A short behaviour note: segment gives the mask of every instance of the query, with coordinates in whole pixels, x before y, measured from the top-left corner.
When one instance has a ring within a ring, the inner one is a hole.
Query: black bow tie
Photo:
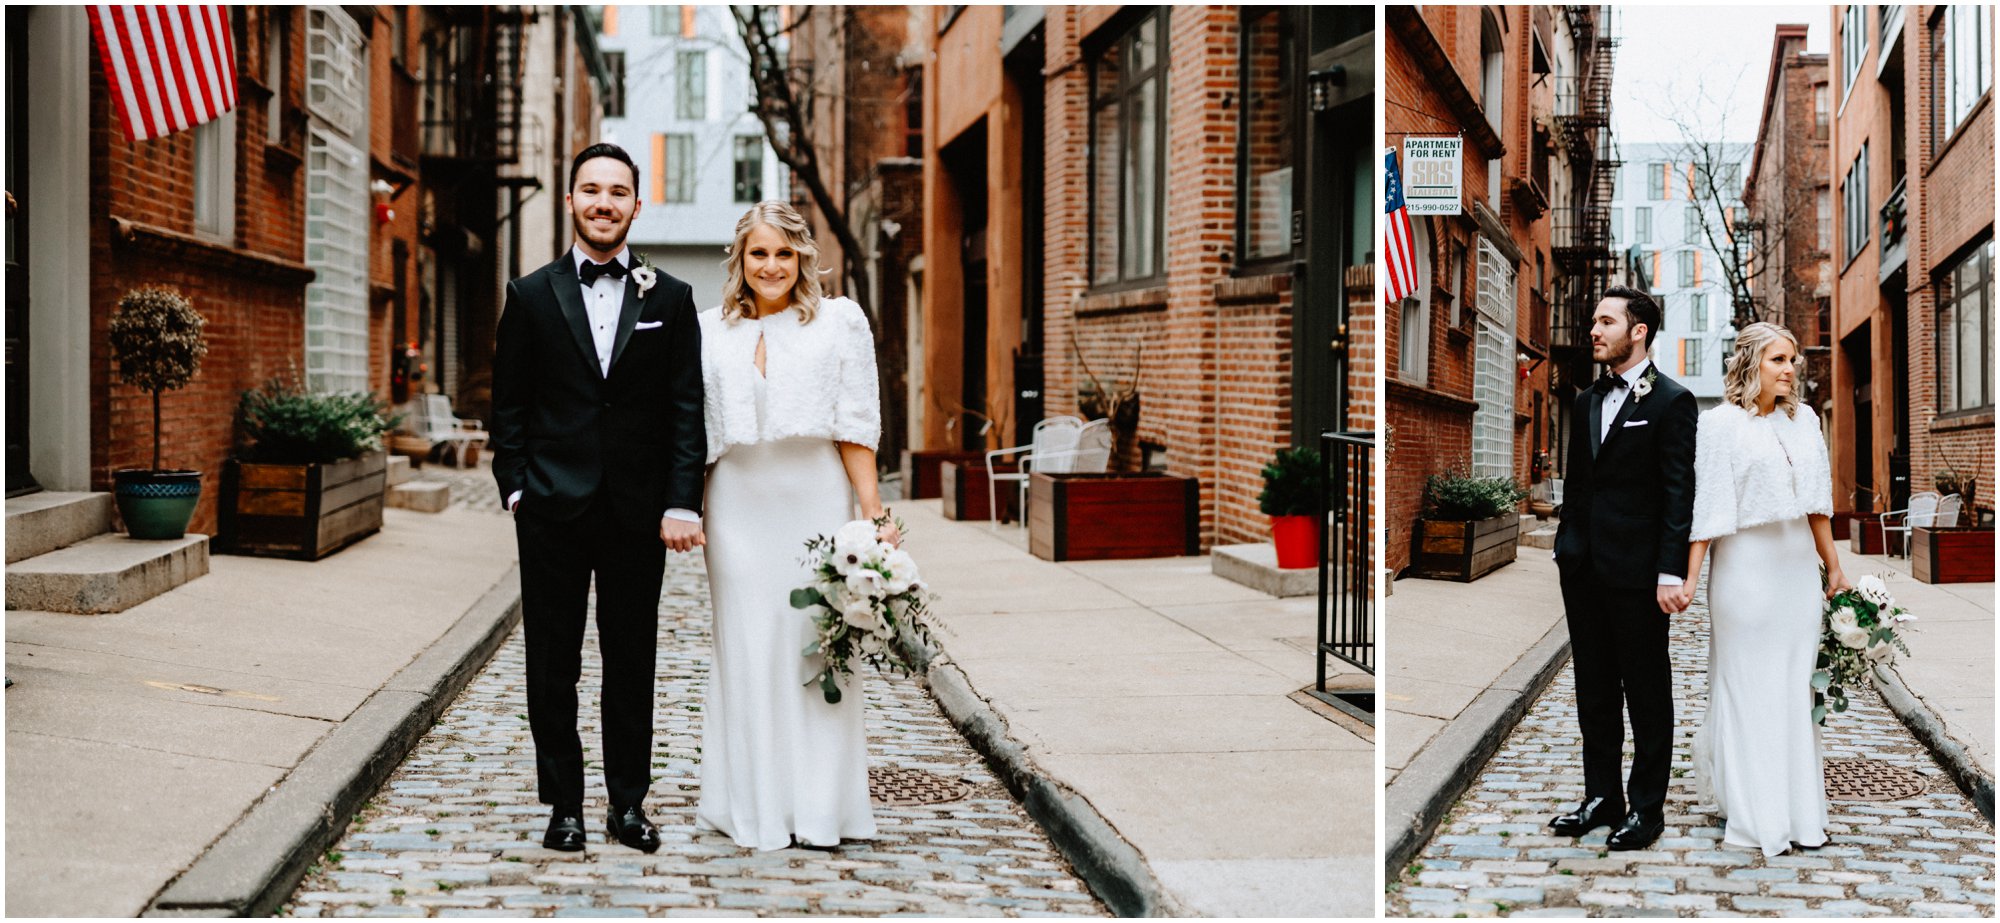
[[[625,278],[628,274],[628,268],[618,260],[614,259],[605,263],[596,263],[586,259],[579,267],[579,277],[583,286],[590,287],[599,277]]]
[[[1601,396],[1605,395],[1616,389],[1628,388],[1630,384],[1622,375],[1607,374],[1597,379],[1593,386],[1594,391]]]

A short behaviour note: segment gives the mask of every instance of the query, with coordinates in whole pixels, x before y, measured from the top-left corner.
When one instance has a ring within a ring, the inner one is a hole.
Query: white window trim
[[[197,236],[231,245],[235,241],[236,156],[236,112],[232,110],[195,128],[194,184],[195,206],[194,232]]]

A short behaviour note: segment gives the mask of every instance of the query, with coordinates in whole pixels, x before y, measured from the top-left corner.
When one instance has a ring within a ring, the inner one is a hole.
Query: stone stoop
[[[414,476],[409,456],[391,454],[386,458],[386,485],[391,488],[409,481]]]
[[[1523,547],[1542,549],[1553,549],[1560,520],[1556,518],[1542,520],[1530,515],[1523,515],[1518,544]]]
[[[421,512],[435,513],[444,511],[450,505],[450,483],[442,481],[412,481],[389,487],[386,493],[386,504],[390,507],[406,509]]]
[[[44,491],[5,500],[5,561],[9,565],[112,531],[116,507],[113,495],[107,492],[68,492]]]
[[[1318,591],[1318,568],[1278,569],[1274,544],[1267,542],[1213,547],[1211,551],[1211,569],[1213,574],[1277,597],[1314,596]]]
[[[118,534],[105,534],[7,566],[6,573],[7,609],[89,614],[119,613],[209,572],[209,538],[192,532],[176,540],[140,541]]]

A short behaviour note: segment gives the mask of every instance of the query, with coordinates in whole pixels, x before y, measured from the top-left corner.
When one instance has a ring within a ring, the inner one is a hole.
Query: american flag
[[[1387,303],[1394,303],[1410,295],[1418,285],[1412,226],[1408,214],[1394,148],[1384,148],[1385,184],[1385,258]]]
[[[237,100],[233,42],[228,11],[224,6],[92,5],[87,9],[109,87],[129,141],[148,140],[206,123],[235,108]]]

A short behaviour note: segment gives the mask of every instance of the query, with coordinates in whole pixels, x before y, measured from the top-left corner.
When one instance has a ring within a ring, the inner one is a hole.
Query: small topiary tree
[[[1269,516],[1313,515],[1317,510],[1325,477],[1325,468],[1321,454],[1310,446],[1278,450],[1271,463],[1262,469],[1265,487],[1258,497],[1260,511]]]
[[[153,408],[153,450],[151,471],[161,471],[161,392],[183,388],[197,373],[207,350],[204,333],[205,319],[193,307],[189,298],[174,288],[163,286],[142,286],[122,296],[110,321],[109,341],[121,380],[151,392]]]

